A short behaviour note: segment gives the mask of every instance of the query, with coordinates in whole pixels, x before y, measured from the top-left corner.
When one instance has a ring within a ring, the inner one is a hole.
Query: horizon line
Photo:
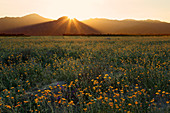
[[[114,18],[100,17],[89,17],[84,19],[80,19],[75,17],[75,19],[80,20],[78,21],[83,21],[93,19],[101,19],[116,20],[121,21],[126,20],[130,20],[141,21],[145,21],[149,20],[154,21],[158,21],[168,23],[170,23],[170,21],[167,21],[158,19],[146,18],[142,19],[134,18],[123,18],[117,19],[119,18]],[[53,20],[57,20],[61,17],[66,16],[69,18],[69,16],[67,15],[58,16],[58,18],[52,18],[45,16],[41,16],[40,14],[34,13],[28,13],[30,14],[26,14],[21,16],[0,16],[0,19],[8,17],[11,18],[22,18],[22,17],[30,15],[35,14],[47,19]]]

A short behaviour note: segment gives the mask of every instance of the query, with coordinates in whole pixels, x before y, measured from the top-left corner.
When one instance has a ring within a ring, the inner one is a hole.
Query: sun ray
[[[52,33],[56,32],[59,28],[60,29],[61,26],[65,24],[68,20],[68,18],[64,18],[66,19],[62,20],[62,22],[61,22],[55,26],[55,28],[50,32]]]
[[[77,32],[78,30],[78,34],[81,34],[81,29],[79,25],[79,23],[78,25],[75,18],[73,21],[74,27],[75,25]]]
[[[76,17],[70,16],[67,17],[71,20],[72,20]]]
[[[70,21],[69,19],[68,22],[65,32],[65,34],[70,34],[71,27],[72,21],[69,17]]]

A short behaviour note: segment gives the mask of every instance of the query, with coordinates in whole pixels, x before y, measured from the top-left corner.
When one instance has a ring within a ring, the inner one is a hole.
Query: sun
[[[76,17],[70,16],[67,17],[71,20],[72,20]]]

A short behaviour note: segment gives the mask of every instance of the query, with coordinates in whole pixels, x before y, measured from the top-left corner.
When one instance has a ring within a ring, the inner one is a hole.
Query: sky
[[[129,19],[144,20],[149,19],[165,21],[170,23],[170,0],[0,0],[0,17],[6,17],[4,16],[15,17],[20,17],[28,14],[35,13],[36,13],[44,17],[53,19],[57,19],[62,16],[68,16],[71,18],[76,18],[79,20],[83,20],[91,18],[101,18],[116,19],[120,20],[125,19]]]

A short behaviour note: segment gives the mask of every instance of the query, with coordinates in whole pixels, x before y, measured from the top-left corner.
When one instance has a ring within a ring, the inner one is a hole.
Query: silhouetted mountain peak
[[[29,20],[33,19],[36,20],[34,19],[41,20],[47,20],[52,21],[52,19],[48,19],[39,15],[35,13],[31,14],[21,17],[21,19],[25,19]]]
[[[24,18],[36,18],[34,17],[38,18],[36,17],[42,18],[43,18],[43,17],[35,13],[34,13],[21,17]]]
[[[63,16],[58,19],[59,20],[68,20],[69,19],[68,16]]]
[[[25,26],[37,24],[47,22],[52,21],[52,19],[48,19],[41,16],[35,13],[32,13],[34,14],[30,14],[22,17],[6,17],[0,18],[0,32],[2,32],[6,30],[12,29]]]

